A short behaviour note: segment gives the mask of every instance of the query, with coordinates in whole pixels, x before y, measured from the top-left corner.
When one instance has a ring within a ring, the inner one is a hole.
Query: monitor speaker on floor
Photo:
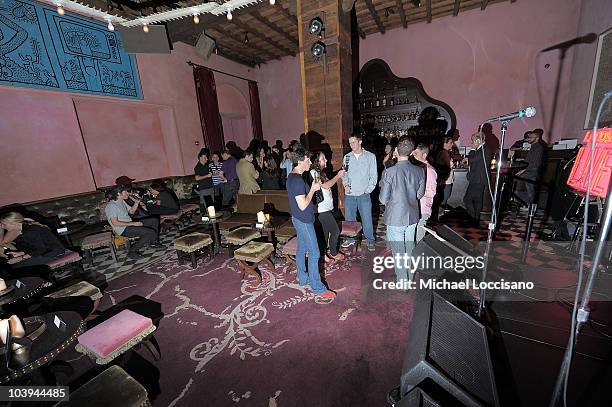
[[[441,407],[442,405],[435,401],[429,395],[419,388],[415,387],[398,402],[394,407]]]
[[[472,256],[473,252],[466,252],[459,247],[453,244],[449,241],[431,234],[426,234],[424,238],[415,246],[412,252],[413,257],[433,258],[464,257]],[[453,268],[446,269],[439,266],[444,264],[444,262],[432,263],[426,266],[424,262],[415,270],[424,275],[438,277],[445,273],[455,273],[457,277],[465,277],[460,274],[456,274]],[[466,271],[466,274],[476,273],[478,275],[480,271],[477,267]],[[470,243],[466,241],[470,246]]]
[[[485,327],[437,293],[429,290],[418,290],[417,292],[401,378],[400,396],[404,397],[422,382],[429,379],[450,394],[459,403],[466,406],[499,406],[499,402]]]
[[[469,254],[474,255],[478,255],[478,252],[476,248],[471,242],[467,240],[447,225],[441,225],[436,228],[436,232],[451,245]]]

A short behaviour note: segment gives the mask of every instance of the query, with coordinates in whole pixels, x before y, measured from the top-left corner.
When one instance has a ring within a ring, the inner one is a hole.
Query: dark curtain
[[[250,106],[251,112],[253,134],[254,138],[258,140],[263,140],[263,134],[262,127],[260,106],[259,99],[258,86],[256,82],[249,81]]]
[[[194,76],[202,129],[205,146],[209,148],[211,152],[223,150],[225,145],[221,118],[219,110],[214,74],[212,71],[204,67],[194,66]]]

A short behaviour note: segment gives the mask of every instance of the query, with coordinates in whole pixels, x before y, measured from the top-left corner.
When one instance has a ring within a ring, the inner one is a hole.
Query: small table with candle
[[[279,264],[285,262],[285,258],[276,256],[276,250],[278,242],[275,235],[276,230],[282,225],[286,222],[287,218],[277,217],[272,217],[268,214],[264,214],[263,219],[258,213],[258,222],[252,225],[253,228],[261,232],[262,234],[267,236],[267,241],[273,244],[274,250],[270,258],[274,264]],[[259,222],[262,218],[264,222]]]
[[[208,216],[205,215],[200,218],[197,223],[204,225],[210,225],[212,228],[212,236],[214,243],[214,254],[218,253],[221,247],[221,236],[219,228],[219,224],[224,221],[227,220],[230,215],[227,211],[222,211],[216,212],[214,207],[208,207]]]

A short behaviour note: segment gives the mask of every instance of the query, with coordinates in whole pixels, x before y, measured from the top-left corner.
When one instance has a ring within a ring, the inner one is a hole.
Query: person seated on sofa
[[[244,158],[240,159],[236,166],[236,170],[239,180],[239,194],[253,194],[261,189],[257,181],[260,175],[253,164],[254,155],[252,151],[248,150],[244,153]]]
[[[0,229],[2,229],[2,237],[12,236],[11,241],[4,239],[2,245],[4,249],[2,255],[13,269],[42,265],[61,257],[65,254],[66,249],[48,227],[43,225],[16,212],[8,212],[0,217]]]
[[[147,202],[147,210],[150,215],[170,215],[178,213],[180,208],[179,202],[173,191],[167,188],[163,181],[153,181],[148,189],[153,199],[149,202]]]
[[[126,237],[139,237],[138,241],[133,244],[128,255],[131,258],[139,258],[143,255],[138,251],[147,244],[156,247],[162,246],[157,242],[159,229],[159,219],[153,217],[143,218],[138,221],[133,221],[130,215],[136,211],[140,202],[138,199],[130,208],[125,201],[129,198],[129,186],[121,185],[107,191],[107,197],[109,201],[106,206],[105,211],[106,218],[116,234]]]

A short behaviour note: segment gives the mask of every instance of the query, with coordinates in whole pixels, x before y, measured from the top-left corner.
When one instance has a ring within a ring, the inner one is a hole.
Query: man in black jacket
[[[541,129],[536,129],[531,132],[526,140],[531,146],[526,158],[528,164],[527,168],[517,172],[517,176],[526,180],[525,183],[525,191],[516,191],[515,193],[521,200],[527,204],[535,203],[536,199],[536,189],[537,183],[540,177],[542,167],[545,159],[546,145],[542,140],[543,130]]]
[[[472,145],[474,149],[469,153],[468,158],[469,167],[467,177],[469,183],[464,198],[464,204],[469,215],[477,226],[480,226],[480,214],[483,204],[483,197],[488,181],[488,174],[492,156],[490,149],[484,142],[482,134],[476,133],[471,136]]]

